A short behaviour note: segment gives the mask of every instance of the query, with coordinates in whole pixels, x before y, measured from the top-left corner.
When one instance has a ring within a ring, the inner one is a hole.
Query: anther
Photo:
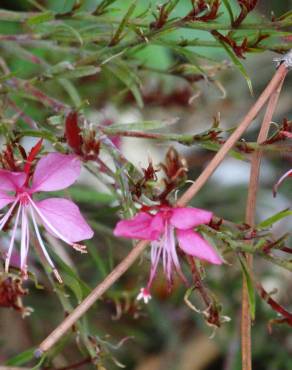
[[[87,250],[85,245],[77,244],[78,243],[73,243],[72,246],[73,248],[83,254],[88,252],[87,251]]]

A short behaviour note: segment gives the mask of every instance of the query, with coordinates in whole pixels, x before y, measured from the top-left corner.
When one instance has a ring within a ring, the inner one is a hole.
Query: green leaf
[[[123,130],[139,130],[144,131],[151,130],[160,129],[171,124],[177,123],[177,119],[173,119],[175,120],[170,120],[160,121],[156,120],[139,122],[120,124],[119,123],[111,125],[110,127],[107,127],[105,131],[108,133]]]
[[[78,90],[70,80],[62,78],[59,78],[58,81],[59,85],[60,84],[70,97],[72,101],[75,108],[77,109],[82,105],[82,101]]]
[[[88,243],[89,247],[88,250],[91,257],[95,265],[97,270],[100,274],[102,278],[105,278],[109,273],[108,269],[106,267],[105,259],[101,256],[95,244],[90,241]],[[93,223],[93,226],[96,232],[97,226],[96,228],[97,223]],[[111,232],[112,234],[112,229]]]
[[[221,146],[218,144],[211,141],[205,141],[201,142],[198,142],[198,145],[206,149],[218,152]],[[228,154],[232,157],[239,160],[246,161],[246,157],[242,154],[234,150],[230,150]]]
[[[170,14],[174,9],[180,1],[181,0],[172,0],[174,1],[169,1],[167,5],[166,6],[166,10],[167,14]]]
[[[127,64],[120,61],[119,62],[111,63],[112,64],[103,65],[103,68],[107,69],[113,74],[122,82],[123,82],[132,93],[139,107],[142,108],[144,104],[143,105],[143,100],[140,92],[139,87],[141,84],[141,82],[137,76],[130,68]]]
[[[57,140],[54,134],[47,130],[23,130],[19,132],[17,136],[22,137],[27,137],[25,136],[32,137],[39,137],[47,140],[53,143],[57,143]]]
[[[51,9],[58,14],[63,14],[68,13],[72,11],[75,4],[76,0],[50,0],[49,4]]]
[[[247,287],[249,303],[250,314],[253,321],[255,318],[255,308],[256,304],[255,299],[255,291],[252,279],[245,259],[240,255],[238,255],[238,258],[244,275]]]
[[[26,21],[27,25],[32,26],[33,26],[46,22],[54,20],[54,15],[52,12],[48,11],[49,12],[44,12],[31,17]]]
[[[111,46],[115,45],[123,38],[122,34],[124,29],[126,26],[129,19],[133,13],[136,7],[137,0],[133,0],[130,5],[125,15],[121,21],[110,43]]]
[[[95,203],[98,205],[107,205],[111,203],[117,199],[113,194],[104,193],[95,191],[88,188],[75,186],[68,190],[69,195],[71,196],[73,200],[79,203],[79,202],[88,203],[92,204]],[[62,192],[60,192],[60,195],[65,194]],[[59,194],[56,191],[55,194]]]
[[[279,221],[284,218],[292,215],[292,210],[288,209],[286,209],[284,210],[279,212],[263,221],[257,225],[257,228],[262,229],[268,228],[272,226],[273,226],[273,224]]]
[[[72,291],[76,296],[77,300],[81,300],[90,293],[91,290],[89,286],[80,278],[79,277],[77,273],[73,268],[63,261],[63,260],[58,254],[53,251],[52,252],[53,256],[54,254],[54,259],[56,260],[58,265],[61,266],[61,273],[60,271],[62,278],[64,275],[64,280],[66,284]]]
[[[96,14],[100,14],[105,12],[108,7],[117,1],[118,0],[103,0],[98,6],[95,11]]]
[[[80,78],[93,75],[99,72],[101,68],[90,65],[86,66],[84,66],[76,67],[69,62],[65,61],[59,63],[48,70],[45,75],[46,76],[50,78],[55,77],[62,77],[62,79],[67,79]]]
[[[236,56],[225,43],[221,40],[217,38],[216,39],[219,43],[220,41],[220,43],[226,51],[227,53],[230,57],[234,64],[238,69],[245,79],[247,83],[249,89],[252,96],[254,95],[252,84],[247,72],[246,72],[245,68],[238,58]]]
[[[78,10],[75,14],[83,13],[93,13],[96,9],[98,5],[99,1],[100,0],[82,0],[81,3],[81,5]]]
[[[230,18],[230,19],[232,25],[234,21],[234,17],[233,12],[231,6],[229,2],[229,0],[222,0],[222,1],[226,8]]]
[[[12,358],[7,361],[6,364],[8,366],[19,366],[24,364],[28,362],[34,358],[34,354],[35,348],[31,348],[31,349],[25,351],[18,354]]]
[[[49,29],[49,31],[45,33],[45,36],[52,36],[56,35],[60,36],[67,41],[73,41],[74,39],[78,41],[82,47],[83,45],[83,39],[81,35],[76,29],[72,27],[68,24],[63,22],[64,23],[53,24],[53,27]],[[71,36],[71,40],[68,40],[68,36],[70,38]]]
[[[75,277],[71,276],[70,275],[63,272],[62,274],[62,278],[64,282],[65,285],[69,287],[74,294],[79,304],[81,302],[84,296],[83,295],[83,291],[78,281]]]
[[[47,123],[48,121],[49,125],[56,126],[62,125],[64,121],[64,116],[60,115],[54,115],[52,116],[51,116],[47,118]]]

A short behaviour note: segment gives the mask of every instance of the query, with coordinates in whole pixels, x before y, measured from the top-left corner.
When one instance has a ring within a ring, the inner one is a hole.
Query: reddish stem
[[[249,303],[248,290],[245,278],[243,276],[242,301],[242,310],[241,333],[242,363],[242,370],[252,370],[252,356],[251,333],[251,319]],[[259,180],[260,167],[262,156],[262,150],[256,150],[252,156],[251,162],[250,179],[248,193],[246,212],[245,222],[252,227],[254,226],[255,218],[256,204],[257,192]],[[285,76],[285,74],[277,87],[276,85],[274,92],[271,95],[261,128],[258,136],[257,143],[262,144],[267,138],[272,117],[276,107]],[[252,271],[253,259],[252,255],[245,255],[250,272]]]

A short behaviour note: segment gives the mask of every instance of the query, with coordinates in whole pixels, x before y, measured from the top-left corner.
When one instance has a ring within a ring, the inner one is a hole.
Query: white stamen
[[[25,208],[26,224],[26,242],[25,249],[24,264],[23,269],[25,278],[28,278],[27,269],[28,271],[27,263],[27,259],[29,248],[30,238],[29,221],[27,214],[27,212]]]
[[[14,244],[16,234],[16,230],[19,222],[19,218],[21,209],[21,206],[19,206],[16,216],[16,218],[15,223],[13,227],[12,234],[9,247],[6,255],[5,264],[5,272],[8,273],[9,269],[10,261]]]
[[[27,252],[27,236],[28,238],[27,231],[27,219],[26,210],[24,206],[22,206],[21,209],[22,216],[21,221],[21,238],[20,257],[20,268],[23,273],[24,273],[24,277],[26,276],[25,271],[26,260]]]
[[[170,223],[166,222],[164,236],[164,243],[163,248],[165,252],[165,264],[164,269],[167,276],[168,281],[171,281],[172,262],[172,258],[169,238],[169,224]]]
[[[149,280],[147,286],[148,289],[150,289],[150,287],[155,276],[160,258],[160,257],[163,247],[162,243],[160,243],[155,241],[151,243],[151,268]]]
[[[30,211],[33,223],[33,224],[36,234],[39,244],[42,250],[44,255],[52,269],[58,281],[61,283],[63,282],[56,268],[47,251],[40,234],[38,226],[36,222],[33,209],[30,206]]]
[[[17,197],[16,199],[13,203],[10,208],[2,218],[0,222],[0,230],[2,230],[2,229],[5,225],[7,221],[11,215],[19,199]]]
[[[169,224],[168,231],[168,241],[169,249],[172,259],[173,264],[175,265],[176,269],[180,269],[180,265],[175,245],[174,227],[170,225]]]

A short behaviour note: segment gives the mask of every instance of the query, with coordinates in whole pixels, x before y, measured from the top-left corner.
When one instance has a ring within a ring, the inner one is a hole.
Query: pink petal
[[[132,239],[151,240],[157,240],[161,233],[163,229],[163,219],[159,216],[153,216],[145,212],[139,212],[139,213],[132,218],[133,219],[119,221],[116,226],[114,230],[114,235],[118,237],[123,237]]]
[[[281,134],[289,138],[292,138],[292,133],[288,131],[280,131]]]
[[[14,172],[2,169],[0,169],[0,190],[9,191],[15,191],[19,188],[20,188],[24,185],[26,178],[26,174],[22,172]]]
[[[7,194],[3,192],[0,189],[0,209],[4,208],[7,205],[15,200],[15,197]]]
[[[72,243],[74,243],[82,240],[89,239],[93,237],[93,231],[87,223],[81,214],[78,207],[72,202],[66,199],[60,198],[50,198],[38,202],[34,202],[38,209],[49,223],[66,239]],[[57,237],[58,237],[48,226],[45,222],[41,221],[48,232]]]
[[[81,163],[79,159],[74,155],[68,155],[57,153],[51,153],[41,158],[36,167],[33,178],[32,185],[32,192],[41,191],[50,191],[61,190],[68,187],[75,182],[80,173],[81,167]]]
[[[216,264],[222,264],[222,259],[212,246],[204,239],[197,233],[192,230],[178,230],[176,232],[180,248],[186,253],[200,259],[205,260],[211,263]]]
[[[194,208],[176,207],[178,208],[173,208],[172,215],[170,221],[171,224],[175,227],[182,230],[186,230],[197,226],[201,224],[207,224],[211,221],[213,214],[214,213],[204,210],[205,209]]]

